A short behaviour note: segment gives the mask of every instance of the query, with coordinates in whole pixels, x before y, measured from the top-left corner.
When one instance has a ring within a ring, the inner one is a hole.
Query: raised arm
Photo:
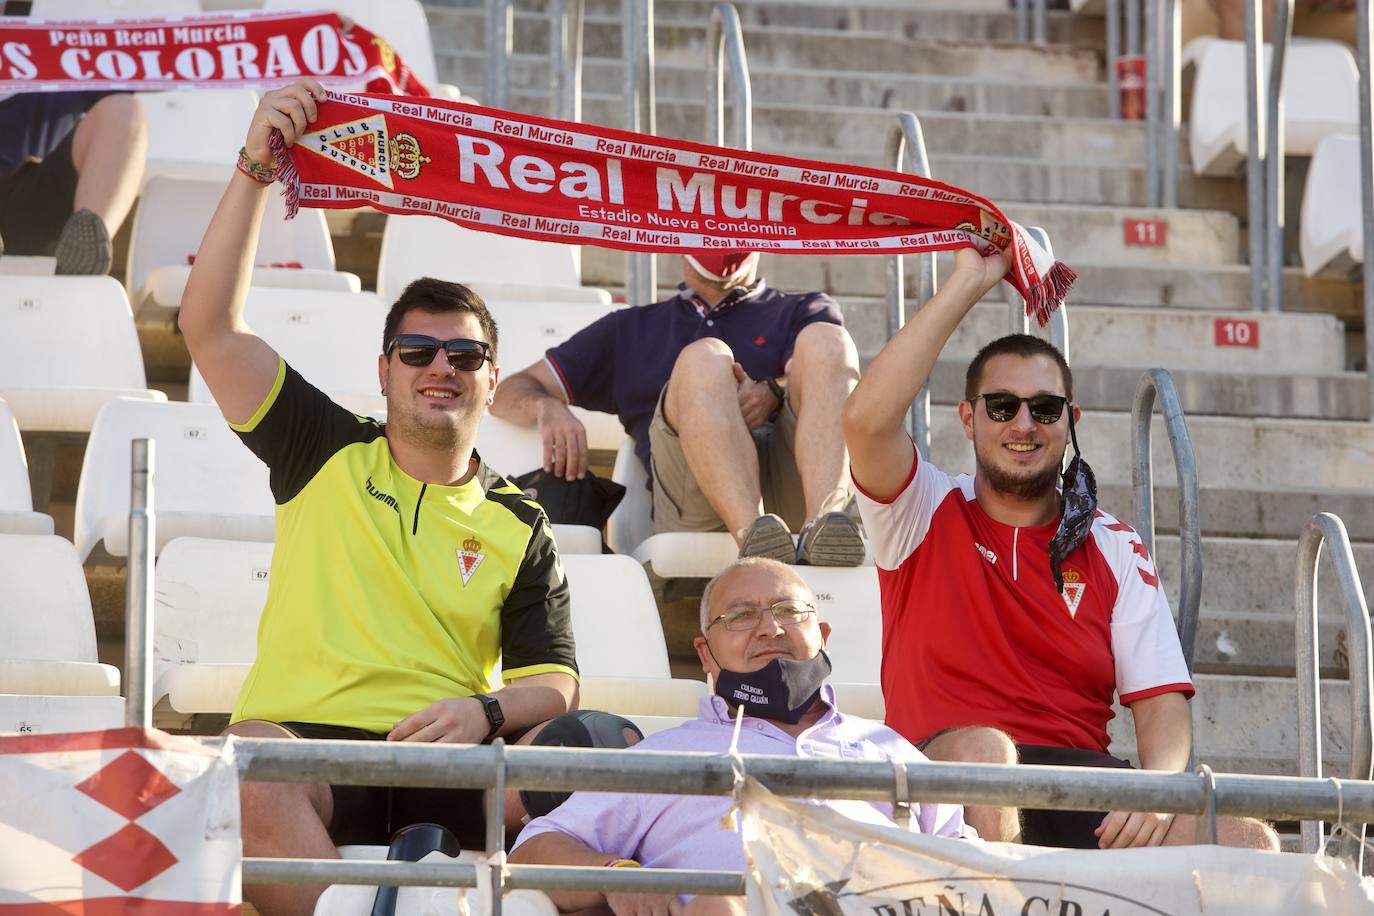
[[[932,299],[888,342],[866,370],[845,405],[842,421],[853,477],[870,494],[880,499],[894,496],[903,485],[910,470],[910,445],[902,423],[913,401],[927,381],[942,348],[965,315],[1006,273],[1009,262],[1003,252],[984,257],[972,248],[958,250],[955,270]]]
[[[490,411],[499,418],[520,426],[538,426],[544,446],[543,469],[570,481],[585,476],[588,463],[588,449],[585,427],[569,410],[564,392],[547,363],[542,360],[503,380],[498,385]]]
[[[246,423],[267,398],[278,372],[278,357],[271,347],[253,332],[244,321],[243,310],[251,279],[260,226],[271,185],[260,183],[236,169],[203,238],[183,294],[178,322],[192,357],[226,419],[232,423]],[[271,165],[270,134],[277,129],[289,147],[316,116],[315,96],[323,94],[323,88],[314,80],[304,79],[289,87],[264,94],[250,124],[244,150],[253,163]]]

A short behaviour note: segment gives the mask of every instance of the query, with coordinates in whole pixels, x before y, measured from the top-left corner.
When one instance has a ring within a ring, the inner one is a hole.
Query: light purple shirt
[[[521,832],[515,848],[542,833],[560,832],[590,848],[617,858],[631,858],[646,867],[739,871],[745,866],[741,834],[720,826],[732,803],[728,796],[691,796],[630,793],[578,792],[550,814],[532,820]],[[926,757],[896,732],[875,721],[844,715],[834,708],[834,690],[826,684],[820,698],[829,707],[819,720],[795,739],[769,721],[745,716],[739,739],[739,753],[841,759],[926,761]],[[718,696],[701,699],[698,719],[652,735],[629,750],[728,752],[734,728],[729,706]],[[912,804],[912,831],[948,837],[977,837],[976,831],[964,824],[961,806],[941,804]],[[894,827],[891,804],[850,800],[816,801],[861,822]]]

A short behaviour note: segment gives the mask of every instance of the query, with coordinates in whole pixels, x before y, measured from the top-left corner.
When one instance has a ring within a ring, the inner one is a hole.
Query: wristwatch
[[[505,723],[505,717],[499,703],[494,697],[484,694],[474,694],[473,697],[482,703],[484,712],[490,727],[484,740],[488,740],[494,736]]]
[[[785,402],[785,388],[778,383],[772,376],[765,376],[764,380],[772,393],[778,399],[779,405],[780,409]]]

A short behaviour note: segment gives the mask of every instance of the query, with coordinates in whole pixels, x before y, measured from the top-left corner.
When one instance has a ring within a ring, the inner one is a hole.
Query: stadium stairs
[[[1080,273],[1070,300],[1071,349],[1085,455],[1098,473],[1103,507],[1130,521],[1129,409],[1140,371],[1159,365],[1172,371],[1184,403],[1200,466],[1205,573],[1196,663],[1200,681],[1195,713],[1200,759],[1219,769],[1265,773],[1296,773],[1293,580],[1297,535],[1311,514],[1327,509],[1346,520],[1367,582],[1374,577],[1374,436],[1359,357],[1363,349],[1359,288],[1343,280],[1305,279],[1297,268],[1284,269],[1285,311],[1254,313],[1248,303],[1244,180],[1193,176],[1181,137],[1180,210],[1145,208],[1144,124],[1108,120],[1102,19],[1050,12],[1048,46],[1015,44],[1015,16],[998,0],[827,3],[737,0],[752,75],[755,149],[823,160],[881,166],[895,111],[912,110],[920,116],[934,177],[989,195],[1021,223],[1045,226],[1060,257]],[[659,0],[656,4],[657,129],[661,135],[702,140],[705,26],[712,5],[704,0]],[[884,259],[860,256],[789,258],[767,258],[764,273],[775,286],[825,289],[839,300],[864,359],[873,357],[885,339]],[[979,345],[1009,325],[1001,292],[993,291],[951,342],[933,378],[935,456],[946,468],[968,470],[973,462],[954,415],[965,363]],[[583,119],[614,126],[623,124],[620,4],[615,0],[587,0]],[[482,98],[484,9],[476,0],[442,3],[426,3],[441,77]],[[1348,754],[1345,648],[1333,577],[1322,568],[1320,661],[1326,685],[1327,766],[1340,773]],[[550,112],[547,5],[529,0],[515,3],[512,107],[534,113]],[[1166,436],[1157,421],[1154,438],[1159,563],[1171,596],[1177,594],[1176,490]],[[623,287],[624,260],[618,252],[587,247],[583,254],[583,282],[611,289]],[[1165,245],[1127,245],[1123,220],[1165,220]],[[1256,347],[1219,346],[1217,319],[1252,320]],[[659,260],[660,286],[668,290],[680,273],[675,257]],[[1131,751],[1128,713],[1117,718],[1117,750]],[[915,294],[914,259],[908,259],[908,303]]]

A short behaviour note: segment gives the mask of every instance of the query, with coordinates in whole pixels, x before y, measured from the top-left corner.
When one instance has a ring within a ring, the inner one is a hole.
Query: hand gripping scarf
[[[547,241],[679,254],[746,249],[788,254],[899,254],[972,247],[986,255],[1003,248],[1013,253],[1008,278],[1042,326],[1061,302],[1077,275],[1052,257],[990,201],[950,185],[902,173],[736,150],[444,101],[328,91],[309,132],[288,150],[274,134],[274,152],[290,215],[300,206],[334,208],[369,206],[392,213],[436,215],[472,229]]]

